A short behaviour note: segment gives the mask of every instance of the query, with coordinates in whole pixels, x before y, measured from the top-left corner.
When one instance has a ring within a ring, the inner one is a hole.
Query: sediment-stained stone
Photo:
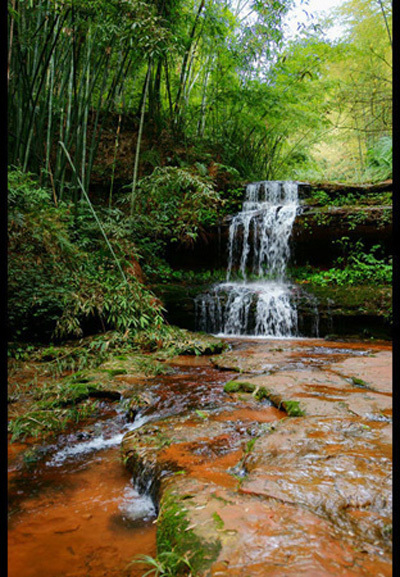
[[[201,408],[144,427],[125,436],[122,447],[129,468],[139,471],[141,463],[150,464],[159,484],[158,499],[162,510],[167,495],[182,507],[186,532],[205,549],[194,575],[202,577],[388,577],[392,575],[391,550],[391,400],[388,371],[390,351],[367,345],[354,347],[340,343],[321,345],[321,341],[285,342],[281,346],[274,342],[249,343],[235,351],[230,360],[248,369],[236,379],[256,386],[252,392],[224,393],[221,386],[221,404],[212,410]],[[297,406],[303,410],[303,416],[287,416],[281,409]],[[191,557],[190,553],[178,538],[175,543],[177,553]],[[272,363],[275,355],[275,370],[261,374],[259,368]],[[257,394],[263,386],[274,406]],[[164,521],[162,514],[159,520],[161,534]]]

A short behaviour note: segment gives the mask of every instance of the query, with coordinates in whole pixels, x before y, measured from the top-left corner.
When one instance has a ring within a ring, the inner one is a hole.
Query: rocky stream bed
[[[334,342],[318,339],[226,339],[231,349],[217,356],[181,356],[169,361],[173,373],[141,380],[129,372],[114,376],[110,388],[130,392],[124,410],[107,407],[101,425],[94,423],[65,435],[45,452],[46,456],[33,471],[20,466],[18,447],[10,457],[10,484],[9,577],[142,576],[150,567],[127,564],[140,553],[166,560],[173,550],[176,571],[199,576],[266,577],[352,577],[360,576],[387,577],[392,575],[391,550],[392,526],[391,508],[392,356],[390,342]]]

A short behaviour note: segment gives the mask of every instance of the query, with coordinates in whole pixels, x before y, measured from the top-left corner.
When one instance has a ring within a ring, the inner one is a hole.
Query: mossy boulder
[[[288,416],[293,417],[304,416],[305,414],[304,410],[300,407],[300,405],[299,401],[291,400],[283,400],[281,403],[281,407],[285,410],[288,415]]]
[[[256,389],[256,385],[253,384],[253,383],[241,381],[229,381],[225,384],[224,388],[224,392],[229,393],[243,392],[248,393],[253,393]]]

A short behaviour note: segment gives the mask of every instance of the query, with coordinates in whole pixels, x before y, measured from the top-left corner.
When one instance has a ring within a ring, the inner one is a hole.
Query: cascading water
[[[198,329],[208,332],[229,335],[247,335],[284,337],[297,335],[297,312],[291,297],[290,287],[285,281],[286,266],[290,255],[289,240],[294,220],[299,208],[297,182],[263,181],[247,185],[243,210],[232,219],[229,231],[227,282],[216,285],[208,292],[197,297],[195,303]],[[258,280],[247,280],[249,274]],[[235,275],[239,276],[241,280],[232,280]]]

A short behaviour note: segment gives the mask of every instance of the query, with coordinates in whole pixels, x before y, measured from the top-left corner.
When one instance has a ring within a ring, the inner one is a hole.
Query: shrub
[[[392,158],[392,138],[389,136],[382,136],[375,145],[369,148],[367,152],[367,161],[366,178],[373,180],[383,180],[391,178],[393,173]]]
[[[149,219],[148,223],[153,231],[152,238],[160,237],[173,242],[180,242],[186,244],[193,244],[203,227],[213,223],[216,217],[216,209],[221,201],[209,178],[194,174],[185,169],[174,167],[157,167],[152,174],[141,179],[138,186],[138,200],[135,206],[139,214],[139,218],[143,221],[143,215]]]
[[[9,174],[9,241],[8,246],[9,280],[8,323],[11,338],[48,339],[52,337],[80,336],[86,330],[115,328],[120,330],[148,328],[162,324],[160,303],[138,280],[131,256],[136,254],[136,249],[127,236],[122,225],[112,227],[114,249],[124,270],[124,279],[97,227],[93,226],[91,215],[80,204],[75,207],[61,203],[57,207],[52,204],[50,193],[38,185],[29,174],[25,174],[18,170],[11,170]]]

